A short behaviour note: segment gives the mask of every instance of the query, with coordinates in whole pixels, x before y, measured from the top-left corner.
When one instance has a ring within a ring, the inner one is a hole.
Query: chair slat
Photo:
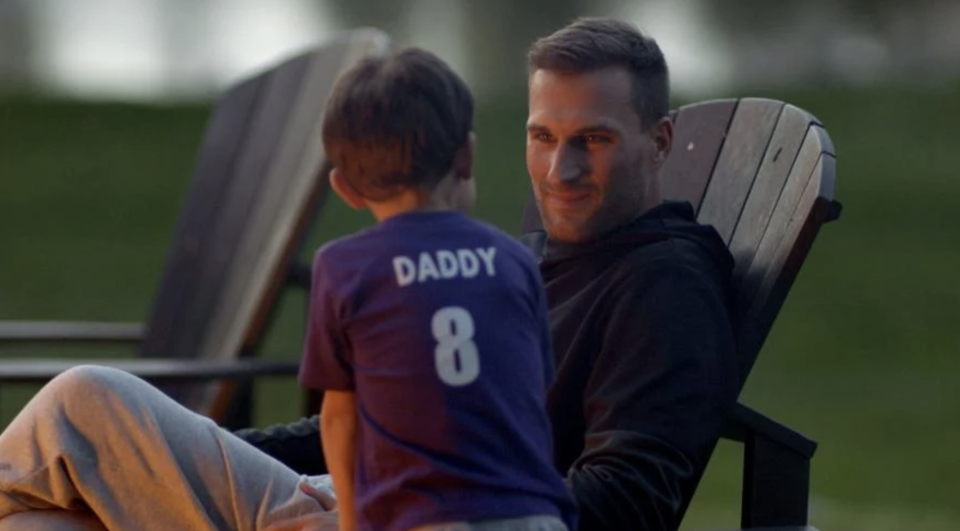
[[[194,227],[194,235],[205,243],[198,251],[190,254],[195,264],[190,273],[191,288],[179,308],[166,308],[177,313],[177,325],[167,332],[171,335],[164,341],[166,349],[162,351],[152,349],[153,343],[143,346],[148,357],[204,357],[199,350],[201,341],[213,315],[224,280],[223,272],[231,267],[236,246],[247,227],[248,215],[256,201],[263,182],[262,176],[279,142],[279,135],[292,107],[290,95],[301,82],[307,63],[306,57],[298,57],[263,75],[261,93],[251,118],[246,125],[248,131],[241,148],[230,158],[221,159],[219,163],[228,167],[229,178],[223,182],[216,198],[207,205],[193,204],[197,208],[215,210],[213,222],[205,227]],[[175,285],[185,280],[180,278],[166,278]],[[168,287],[162,284],[157,292],[161,293]]]
[[[277,140],[262,168],[256,198],[244,214],[245,226],[231,249],[232,259],[220,272],[222,283],[198,349],[199,356],[204,359],[226,360],[253,350],[259,341],[265,322],[276,307],[277,294],[289,264],[300,246],[291,235],[305,233],[304,227],[313,217],[306,207],[317,204],[317,198],[324,192],[328,182],[326,175],[320,173],[324,158],[320,139],[323,111],[327,98],[340,72],[363,56],[386,51],[386,40],[369,38],[380,33],[353,32],[333,39],[316,52],[302,57],[303,69],[296,85],[285,86],[283,96],[290,106],[281,127],[271,130]],[[219,383],[191,391],[191,401],[203,402],[197,409],[204,409],[226,402],[216,394],[229,393],[233,383]]]
[[[281,264],[290,262],[296,249],[288,235],[302,228],[312,218],[305,206],[324,192],[328,185],[327,175],[319,173],[324,162],[321,138],[323,108],[337,78],[342,70],[366,55],[385,52],[386,41],[360,38],[355,33],[327,44],[323,51],[312,56],[306,75],[296,94],[291,95],[294,105],[279,146],[263,178],[269,185],[262,190],[250,215],[251,221],[240,244],[218,307],[218,316],[209,328],[202,351],[214,359],[225,359],[235,356],[238,350],[259,336],[257,332],[273,305],[264,305],[260,301],[277,299],[265,294],[278,288],[285,271]]]
[[[290,261],[294,260],[327,187],[326,175],[320,171],[325,163],[320,140],[320,127],[325,101],[340,72],[362,56],[385,51],[389,43],[384,34],[376,30],[357,30],[337,35],[318,48],[296,56],[246,83],[257,87],[257,96],[251,99],[244,123],[233,124],[243,141],[217,158],[211,157],[196,170],[222,175],[204,203],[190,197],[182,220],[204,218],[205,224],[191,225],[184,222],[181,233],[183,243],[175,247],[173,260],[187,261],[190,265],[166,276],[159,292],[179,288],[178,296],[157,305],[154,319],[165,323],[144,347],[147,357],[177,357],[224,361],[255,351],[277,302]],[[207,413],[229,393],[232,383],[164,385],[163,391],[192,409]],[[175,256],[188,250],[190,255]]]
[[[784,104],[778,101],[746,98],[741,100],[731,122],[727,136],[706,190],[698,215],[698,219],[701,223],[713,225],[725,242],[729,242],[757,173]]]
[[[661,171],[661,193],[664,199],[690,202],[696,211],[699,211],[701,201],[722,146],[732,117],[737,106],[737,100],[731,99],[688,105],[680,108],[676,113],[673,147]]]
[[[219,209],[221,192],[230,185],[232,164],[242,149],[253,117],[264,79],[259,76],[242,83],[226,92],[215,105],[198,153],[198,158],[162,275],[146,322],[147,328],[140,354],[147,357],[168,357],[174,354],[183,311],[200,281],[199,274],[202,267],[202,257],[209,242]]]
[[[739,347],[741,354],[741,377],[745,378],[751,367],[822,224],[830,220],[833,203],[833,183],[835,172],[835,158],[824,149],[831,147],[824,140],[826,132],[818,126],[813,126],[805,142],[815,143],[818,149],[814,150],[815,155],[806,155],[797,161],[774,211],[768,227],[761,240],[755,257],[746,275],[737,299],[737,312],[740,324]]]
[[[729,247],[736,263],[734,274],[735,286],[739,286],[739,280],[749,268],[752,262],[761,238],[768,225],[779,196],[795,163],[809,164],[809,157],[819,155],[819,143],[803,142],[808,133],[812,120],[810,115],[794,106],[786,105],[781,114],[760,168],[729,243]]]
[[[798,158],[795,162],[774,207],[770,220],[762,236],[752,263],[743,278],[738,294],[737,309],[742,313],[748,308],[757,295],[763,277],[771,265],[771,260],[780,245],[791,243],[783,241],[783,236],[799,201],[801,195],[819,162],[823,149],[822,136],[826,132],[818,126],[812,126],[806,136]]]
[[[207,250],[201,275],[201,283],[195,291],[195,296],[184,316],[185,320],[177,350],[177,356],[208,358],[212,354],[202,346],[222,307],[229,271],[245,265],[239,262],[238,251],[253,225],[252,213],[259,207],[262,197],[274,184],[266,178],[269,167],[282,146],[283,133],[294,116],[294,95],[299,91],[310,61],[309,56],[300,56],[289,61],[268,74],[264,93],[254,121],[250,125],[253,130],[237,163],[235,179],[230,188],[223,191],[221,211],[211,244]]]

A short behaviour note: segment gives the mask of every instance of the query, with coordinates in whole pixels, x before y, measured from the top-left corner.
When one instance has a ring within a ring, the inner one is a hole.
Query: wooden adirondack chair
[[[138,344],[139,358],[125,360],[51,359],[14,360],[0,348],[0,382],[42,382],[79,363],[114,366],[152,381],[184,405],[223,422],[237,380],[248,380],[261,375],[296,374],[299,361],[266,361],[253,358],[285,284],[309,285],[309,273],[294,263],[312,222],[327,193],[327,169],[320,141],[320,127],[324,103],[339,72],[366,55],[383,53],[389,44],[386,35],[371,28],[342,33],[326,42],[231,88],[215,104],[194,170],[194,175],[147,323],[141,324],[0,322],[0,347],[31,342],[118,342]]]
[[[835,171],[834,149],[826,130],[813,116],[785,102],[764,99],[734,99],[705,102],[682,107],[672,115],[676,123],[673,149],[662,171],[662,186],[665,199],[688,201],[696,208],[698,221],[714,226],[727,243],[735,259],[734,281],[741,382],[741,389],[821,225],[839,217],[840,205],[834,199]],[[809,465],[817,443],[738,403],[729,420],[724,437],[744,443],[744,467],[741,516],[742,528],[776,528],[783,531],[808,529]],[[544,236],[536,204],[531,193],[521,228],[524,240],[535,249],[542,245]]]

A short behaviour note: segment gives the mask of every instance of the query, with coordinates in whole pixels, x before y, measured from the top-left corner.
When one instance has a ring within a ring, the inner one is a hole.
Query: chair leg
[[[237,430],[250,427],[253,425],[255,383],[252,381],[238,382],[223,419],[222,426],[229,430]]]
[[[810,459],[776,442],[757,434],[753,434],[745,440],[741,524],[743,528],[760,527],[803,526],[807,525],[810,473]]]

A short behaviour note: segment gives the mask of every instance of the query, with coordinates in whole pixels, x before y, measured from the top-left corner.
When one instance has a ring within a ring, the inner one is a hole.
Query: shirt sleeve
[[[734,337],[723,289],[701,272],[689,268],[677,267],[640,279],[628,279],[615,293],[604,316],[603,335],[584,395],[585,435],[583,452],[570,468],[567,479],[580,510],[580,530],[642,529],[648,531],[677,530],[683,514],[719,437],[725,416],[735,402],[738,391]]]
[[[550,329],[548,307],[545,291],[541,282],[539,275],[535,275],[534,280],[534,288],[539,303],[538,312],[540,330],[544,377],[545,394],[552,384],[555,376],[555,364],[554,351],[552,345],[552,335]]]
[[[556,368],[554,351],[552,345],[552,336],[549,319],[549,310],[545,288],[539,270],[536,258],[527,248],[518,245],[522,258],[521,263],[529,283],[529,290],[532,300],[531,309],[536,319],[540,343],[544,382],[544,393],[548,391],[554,379]]]
[[[348,341],[345,335],[338,306],[338,298],[334,290],[334,283],[327,265],[330,261],[326,259],[322,248],[315,257],[312,270],[312,280],[304,350],[298,378],[301,385],[307,388],[323,391],[329,389],[350,391],[354,390],[354,379],[352,357]]]

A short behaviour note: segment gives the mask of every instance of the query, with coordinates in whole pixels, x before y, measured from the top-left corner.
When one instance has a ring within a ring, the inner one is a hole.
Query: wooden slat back
[[[736,263],[734,278],[738,287],[753,261],[761,238],[768,227],[772,213],[776,206],[779,196],[795,167],[799,168],[810,167],[818,155],[818,143],[813,141],[805,142],[807,136],[816,133],[810,129],[813,119],[809,114],[791,105],[786,105],[781,114],[762,162],[749,197],[743,207],[735,232],[728,242]]]
[[[821,224],[831,219],[833,204],[833,148],[825,131],[812,116],[800,109],[774,100],[746,98],[737,101],[719,100],[682,107],[677,114],[674,147],[662,173],[664,197],[668,199],[690,201],[696,209],[698,222],[713,226],[728,245],[735,260],[733,279],[740,365],[741,384],[745,380]],[[692,153],[688,143],[704,148],[705,153]],[[724,116],[732,111],[728,129],[723,129]],[[716,153],[716,160],[710,171],[712,153]]]
[[[765,154],[783,104],[777,101],[756,99],[742,99],[737,106],[697,215],[698,222],[714,226],[724,241],[728,243],[739,219],[741,210],[752,187]]]
[[[176,312],[176,327],[162,331],[163,338],[149,321],[143,352],[149,357],[207,357],[200,350],[201,342],[213,317],[225,279],[224,272],[235,266],[235,255],[239,242],[248,229],[249,213],[254,207],[262,188],[272,185],[263,178],[271,159],[277,152],[278,143],[292,110],[293,96],[299,88],[309,61],[309,56],[299,56],[259,76],[259,90],[244,131],[234,133],[242,137],[239,148],[228,157],[218,159],[226,175],[219,188],[210,190],[211,195],[189,206],[207,210],[208,224],[202,228],[184,223],[179,228],[173,253],[181,252],[184,243],[198,242],[190,250],[190,269],[181,276],[166,276],[160,285],[159,296],[163,297],[168,290],[177,290],[178,285],[189,284],[176,300],[167,299],[169,306],[155,306],[156,312]],[[201,181],[206,177],[201,174],[195,177]]]
[[[152,357],[184,357],[222,360],[233,358],[255,347],[262,337],[265,321],[276,305],[284,276],[302,243],[308,225],[328,185],[320,135],[323,105],[339,73],[365,55],[385,52],[388,40],[377,30],[359,30],[339,35],[320,47],[287,61],[241,86],[256,85],[256,96],[247,100],[245,125],[233,129],[233,149],[208,156],[215,161],[197,165],[196,181],[213,180],[201,171],[225,174],[202,202],[193,196],[186,206],[169,263],[186,262],[179,270],[168,269],[162,281],[142,353]],[[165,387],[165,391],[193,409],[207,413],[220,386]],[[221,130],[217,121],[226,119],[240,106],[233,90],[217,106],[207,137]],[[206,224],[200,227],[187,221],[201,218]],[[155,329],[154,322],[166,325]]]
[[[776,201],[749,265],[736,264],[742,271],[734,280],[738,282],[736,310],[739,325],[738,338],[741,365],[740,370],[741,382],[745,381],[801,266],[805,259],[822,224],[832,220],[839,214],[834,200],[835,170],[835,157],[832,144],[825,130],[811,118],[804,139],[787,178],[778,196],[768,193],[769,201]],[[754,231],[750,223],[744,223],[743,230]]]
[[[697,212],[705,192],[725,139],[737,102],[731,99],[684,106],[674,112],[674,138],[672,150],[661,171],[661,193],[664,199],[689,202]]]
[[[224,190],[228,190],[234,181],[233,162],[240,156],[266,75],[249,80],[226,92],[215,105],[201,146],[191,182],[174,237],[153,303],[140,353],[146,357],[176,357],[185,355],[177,347],[186,326],[192,324],[184,313],[189,313],[192,296],[203,279],[201,274],[205,256],[211,245],[219,212],[224,202],[217,200]]]

